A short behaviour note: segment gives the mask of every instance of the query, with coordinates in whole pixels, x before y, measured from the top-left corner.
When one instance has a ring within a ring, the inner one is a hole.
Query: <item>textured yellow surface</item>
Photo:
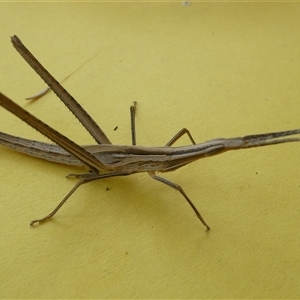
[[[50,212],[75,183],[63,176],[83,170],[39,160],[0,147],[0,229],[0,298],[131,298],[300,298],[300,201],[300,144],[295,143],[233,152],[197,162],[164,177],[181,185],[202,213],[212,229],[208,234],[180,194],[143,174],[94,182],[80,188],[51,222],[32,228],[28,222]],[[24,102],[24,98],[42,89],[45,85],[11,46],[10,36],[16,34],[58,80],[62,79],[95,55],[92,59],[66,81],[64,85],[95,119],[115,144],[130,144],[129,107],[134,100],[138,102],[137,127],[138,145],[164,145],[181,127],[188,127],[197,142],[220,137],[229,137],[300,128],[300,100],[300,5],[296,3],[193,3],[188,6],[176,3],[0,3],[0,90],[28,110],[80,144],[93,143],[91,139],[78,122],[52,93],[33,103]],[[0,108],[1,131],[46,142],[44,137],[9,113]],[[188,138],[183,138],[177,145],[189,144]]]

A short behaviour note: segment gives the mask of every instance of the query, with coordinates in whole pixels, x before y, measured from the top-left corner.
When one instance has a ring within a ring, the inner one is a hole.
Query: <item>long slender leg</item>
[[[71,174],[66,177],[72,177],[81,178],[71,190],[56,207],[51,213],[44,217],[40,219],[38,219],[31,221],[30,225],[33,226],[33,224],[37,223],[41,223],[46,221],[52,218],[64,204],[70,197],[78,188],[80,186],[83,184],[96,180],[111,177],[120,176],[124,176],[128,174],[126,174],[118,172],[113,173],[103,174],[87,173],[89,174]]]
[[[188,197],[180,186],[165,179],[156,175],[155,172],[148,172],[148,173],[152,178],[165,184],[173,188],[181,193],[187,201],[194,211],[202,223],[207,229],[208,230],[210,230],[210,228],[203,218],[200,213],[189,198]]]
[[[80,160],[87,166],[97,174],[99,170],[105,173],[108,171],[105,165],[101,161],[97,159],[90,153],[80,146],[37,118],[29,113],[0,92],[0,105],[7,110],[43,134],[62,148],[72,154]]]
[[[46,221],[52,218],[63,205],[69,198],[77,189],[79,186],[83,184],[89,182],[85,180],[81,180],[76,183],[76,184],[72,189],[64,198],[59,204],[51,213],[44,217],[43,218],[34,220],[30,222],[31,227],[32,226],[36,223],[41,223]]]
[[[61,100],[75,116],[92,136],[96,140],[98,144],[112,144],[108,138],[99,126],[85,110],[79,104],[57,81],[42,65],[23,44],[19,38],[14,35],[11,39],[12,44],[19,53],[24,59],[46,83]]]
[[[185,134],[187,134],[189,138],[192,143],[193,144],[195,145],[196,143],[192,137],[192,136],[189,131],[188,129],[184,128],[182,128],[166,145],[164,146],[170,146],[172,145],[178,140]]]
[[[135,100],[132,106],[130,106],[131,128],[132,144],[132,145],[136,145],[136,132],[135,121],[136,107],[137,103]],[[171,146],[185,134],[187,134],[191,142],[195,145],[196,143],[193,138],[188,129],[184,128],[183,128],[165,145],[167,146]]]
[[[138,102],[134,101],[132,106],[130,106],[130,110],[131,124],[131,131],[132,141],[132,145],[136,145],[136,136],[135,119],[136,107],[137,103]]]

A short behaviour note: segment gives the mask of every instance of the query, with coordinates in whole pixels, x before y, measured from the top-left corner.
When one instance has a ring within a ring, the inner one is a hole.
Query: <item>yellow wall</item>
[[[153,180],[146,174],[104,180],[82,186],[51,222],[31,229],[29,222],[50,212],[75,183],[64,175],[83,171],[29,157],[0,147],[0,196],[0,298],[7,298],[216,298],[296,298],[300,297],[300,223],[299,219],[300,203],[300,144],[295,143],[233,152],[197,162],[164,177],[181,185],[213,229],[207,232],[179,193]],[[79,123],[51,92],[39,101],[30,103],[22,100],[43,88],[44,84],[11,46],[10,36],[16,34],[59,81],[92,58],[63,84],[94,118],[115,144],[130,144],[129,107],[133,101],[138,101],[137,120],[137,140],[140,145],[163,145],[182,127],[188,127],[197,143],[219,137],[230,137],[300,128],[300,37],[300,3],[193,3],[186,7],[180,1],[171,3],[0,3],[0,91],[78,143],[89,144],[92,140]],[[42,141],[48,140],[4,110],[0,108],[0,131]],[[183,138],[177,145],[189,144],[188,138]]]

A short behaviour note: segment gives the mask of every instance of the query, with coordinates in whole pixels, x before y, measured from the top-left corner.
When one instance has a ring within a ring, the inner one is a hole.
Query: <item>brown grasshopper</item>
[[[56,145],[16,137],[0,132],[0,144],[20,152],[47,160],[65,164],[87,167],[89,172],[81,174],[70,174],[66,177],[77,177],[79,181],[52,212],[43,218],[31,221],[30,225],[43,222],[52,218],[77,188],[83,184],[99,179],[118,176],[123,176],[146,171],[152,178],[169,186],[180,192],[189,204],[208,231],[210,228],[192,202],[180,186],[157,175],[156,172],[169,172],[175,170],[199,159],[219,154],[229,150],[233,150],[271,145],[290,142],[299,142],[300,138],[293,137],[285,138],[284,137],[300,133],[300,129],[232,138],[220,138],[196,144],[189,131],[183,127],[164,147],[152,147],[136,146],[135,121],[135,105],[130,107],[131,115],[132,146],[113,145],[105,134],[93,119],[78,103],[54,78],[39,62],[22,43],[16,35],[10,39],[14,47],[26,61],[46,83],[63,102],[88,131],[97,143],[96,145],[80,146],[75,143],[26,111],[0,92],[0,105],[40,132],[53,141]],[[186,133],[193,145],[178,147],[170,147]]]

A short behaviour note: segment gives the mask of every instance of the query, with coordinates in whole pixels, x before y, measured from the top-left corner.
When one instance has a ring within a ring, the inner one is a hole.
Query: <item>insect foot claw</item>
[[[44,222],[50,219],[52,217],[45,217],[45,218],[34,220],[30,222],[30,226],[34,226],[35,223],[39,223],[39,224]]]
[[[72,174],[72,173],[65,176],[68,178],[75,177],[76,178],[80,177],[80,174]]]
[[[72,178],[84,179],[93,178],[95,175],[95,173],[79,174],[74,174],[73,173],[66,175],[67,178],[71,178],[74,177]]]

